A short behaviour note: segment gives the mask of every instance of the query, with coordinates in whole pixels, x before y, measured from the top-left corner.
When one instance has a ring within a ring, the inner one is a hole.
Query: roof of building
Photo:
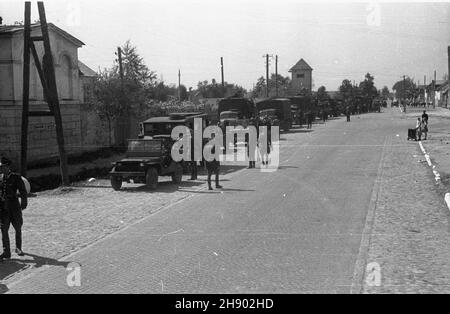
[[[449,89],[448,81],[447,80],[443,80],[443,83],[438,85],[439,84],[435,85],[438,86],[437,89],[438,91],[442,91],[444,93],[448,91]]]
[[[444,85],[448,83],[448,80],[437,80],[435,81],[435,85],[438,89],[439,86]],[[429,88],[433,87],[433,80],[428,86]]]
[[[53,31],[64,37],[76,45],[80,47],[84,45],[85,45],[82,41],[78,39],[52,23],[47,23],[49,31]],[[24,28],[24,25],[16,24],[18,25],[0,25],[0,36],[6,34],[11,34],[19,32],[23,32]],[[40,29],[40,23],[34,23],[36,24],[31,24],[31,30],[38,29]]]
[[[306,61],[302,58],[288,71],[291,72],[295,70],[308,70],[312,71],[313,69],[308,65]]]
[[[97,73],[82,62],[78,60],[78,65],[81,76],[82,75],[86,77],[93,77],[97,76]]]

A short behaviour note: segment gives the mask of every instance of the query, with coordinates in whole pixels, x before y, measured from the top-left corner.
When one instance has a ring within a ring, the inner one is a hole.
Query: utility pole
[[[278,97],[278,55],[276,55],[275,58],[275,79],[276,93],[276,97]]]
[[[435,108],[436,104],[436,69],[434,72],[433,88],[433,109]]]
[[[225,87],[224,82],[225,84],[224,79],[224,72],[223,57],[220,58],[221,66],[221,77],[222,93],[222,97],[225,97]]]
[[[406,93],[405,86],[405,75],[403,75],[402,89],[403,91],[402,95],[402,99],[404,102]]]
[[[178,98],[180,102],[181,100],[181,72],[179,68],[178,75]]]
[[[118,117],[118,134],[120,138],[115,140],[119,143],[115,143],[120,146],[125,145],[125,142],[128,136],[128,132],[129,126],[127,122],[128,121],[128,112],[124,112],[124,113],[119,116],[121,117]],[[124,84],[124,77],[122,57],[122,51],[121,47],[117,47],[117,52],[119,67],[119,74],[121,82],[121,92],[119,101],[123,109],[124,107],[125,109],[124,93],[125,95]]]
[[[123,88],[124,80],[123,66],[122,61],[122,51],[120,46],[119,48],[118,46],[117,51],[119,66],[119,73],[121,81],[122,88]]]
[[[266,97],[269,97],[269,54],[266,54]]]
[[[44,4],[42,1],[37,2],[42,36],[31,37],[31,1],[25,3],[24,33],[23,90],[22,124],[21,145],[21,173],[25,175],[27,171],[28,125],[28,121],[29,117],[38,116],[53,116],[55,121],[57,141],[59,153],[62,184],[67,186],[69,183],[67,157],[65,149],[63,128],[57,89],[53,59],[50,43],[45,11]],[[47,101],[49,107],[49,111],[39,111],[29,112],[29,100],[30,50],[33,55],[36,67],[40,78],[44,93],[45,100]],[[43,64],[42,67],[34,44],[35,41],[42,41],[44,48]]]
[[[426,85],[426,75],[424,75],[424,98],[425,104],[427,103],[426,94],[426,88],[427,90]]]
[[[221,78],[222,88],[224,88],[225,87],[224,82],[224,68],[223,61],[223,57],[221,57]]]
[[[448,46],[448,86],[450,90],[450,46]],[[450,99],[449,95],[450,93],[448,93],[447,96],[447,109],[450,105]]]
[[[22,176],[26,177],[27,173],[27,158],[28,136],[28,122],[29,100],[30,71],[30,50],[31,16],[31,2],[25,2],[24,35],[23,67],[23,102],[21,134],[21,153],[20,168]]]

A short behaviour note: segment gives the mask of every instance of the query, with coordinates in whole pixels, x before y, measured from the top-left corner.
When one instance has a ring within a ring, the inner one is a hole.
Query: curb
[[[419,141],[419,146],[426,159],[429,166],[432,167],[432,170],[435,177],[436,183],[439,184],[441,179],[441,177],[438,171],[434,169],[437,167],[436,166],[432,164],[429,154],[426,151],[422,143],[422,141]],[[450,210],[450,193],[446,193],[444,197],[445,202],[449,210]]]
[[[367,268],[368,263],[367,262],[375,220],[375,216],[377,208],[378,198],[381,188],[382,176],[383,178],[385,161],[387,150],[390,146],[389,137],[386,136],[384,142],[377,171],[377,176],[373,187],[370,201],[368,211],[366,215],[364,226],[362,231],[362,235],[358,254],[355,262],[352,280],[350,290],[350,294],[362,294],[364,291]]]

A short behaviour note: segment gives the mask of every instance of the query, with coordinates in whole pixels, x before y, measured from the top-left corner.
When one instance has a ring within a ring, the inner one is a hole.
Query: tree
[[[355,91],[355,89],[352,84],[350,80],[346,79],[344,79],[339,89],[339,90],[343,97],[344,101],[348,102],[353,100]]]
[[[265,89],[266,91],[266,81],[264,77],[262,75],[257,81],[251,93],[253,98],[263,98],[266,94]]]
[[[143,58],[139,56],[138,52],[136,47],[131,45],[129,39],[122,48],[122,61],[124,76],[126,80],[130,80],[139,85],[145,87],[153,87],[155,83],[157,77],[155,72],[150,70],[144,62]],[[115,71],[119,71],[119,66],[120,65],[116,64]]]
[[[289,95],[290,85],[291,87],[291,81],[289,77],[285,77],[279,74],[278,75],[272,74],[269,80],[269,96],[275,96],[277,87],[278,85],[278,96],[283,97]],[[262,98],[266,97],[266,82],[265,78],[261,76],[257,81],[251,93],[253,98]]]
[[[121,99],[121,83],[120,78],[114,75],[114,72],[109,72],[106,70],[97,75],[94,91],[95,99],[93,104],[95,112],[99,115],[100,119],[107,122],[108,128],[108,141],[109,147],[112,147],[112,124],[125,112],[125,108]]]
[[[325,86],[321,86],[321,88],[320,86],[317,92],[317,99],[320,101],[328,99],[328,96]]]
[[[217,83],[215,79],[212,79],[211,85],[207,80],[199,82],[197,86],[197,92],[204,98],[222,98],[236,95],[237,96],[242,97],[246,94],[246,90],[242,87],[238,85],[230,83],[224,82],[224,86]]]
[[[405,80],[401,80],[395,83],[392,89],[395,90],[395,94],[396,98],[403,99],[411,98],[414,97],[416,90],[416,86],[413,79],[406,77]]]
[[[117,59],[111,68],[100,72],[95,82],[94,90],[95,100],[93,104],[93,108],[102,120],[108,122],[109,138],[109,144],[111,147],[112,125],[121,117],[125,117],[131,114],[140,115],[146,107],[146,105],[155,93],[159,84],[156,84],[156,74],[147,67],[144,62],[137,52],[136,47],[132,46],[128,40],[122,48],[123,81],[120,75],[118,61]]]
[[[378,93],[377,89],[375,86],[374,81],[374,77],[369,74],[371,73],[367,73],[364,80],[359,85],[359,89],[361,94],[366,100],[370,102],[375,98],[377,97]]]
[[[180,85],[179,88],[179,93],[180,101],[184,101],[188,99],[188,94],[186,86],[182,85]]]
[[[390,92],[388,87],[386,86],[384,86],[381,92],[381,95],[383,99],[387,99],[389,98],[391,93]]]

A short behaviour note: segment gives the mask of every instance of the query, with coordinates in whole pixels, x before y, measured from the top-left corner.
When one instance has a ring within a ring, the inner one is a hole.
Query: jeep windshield
[[[162,149],[162,141],[160,140],[129,140],[128,143],[128,152],[131,153],[161,153]]]
[[[237,112],[225,111],[227,112],[222,112],[220,115],[220,120],[231,119],[238,119],[239,117]]]

